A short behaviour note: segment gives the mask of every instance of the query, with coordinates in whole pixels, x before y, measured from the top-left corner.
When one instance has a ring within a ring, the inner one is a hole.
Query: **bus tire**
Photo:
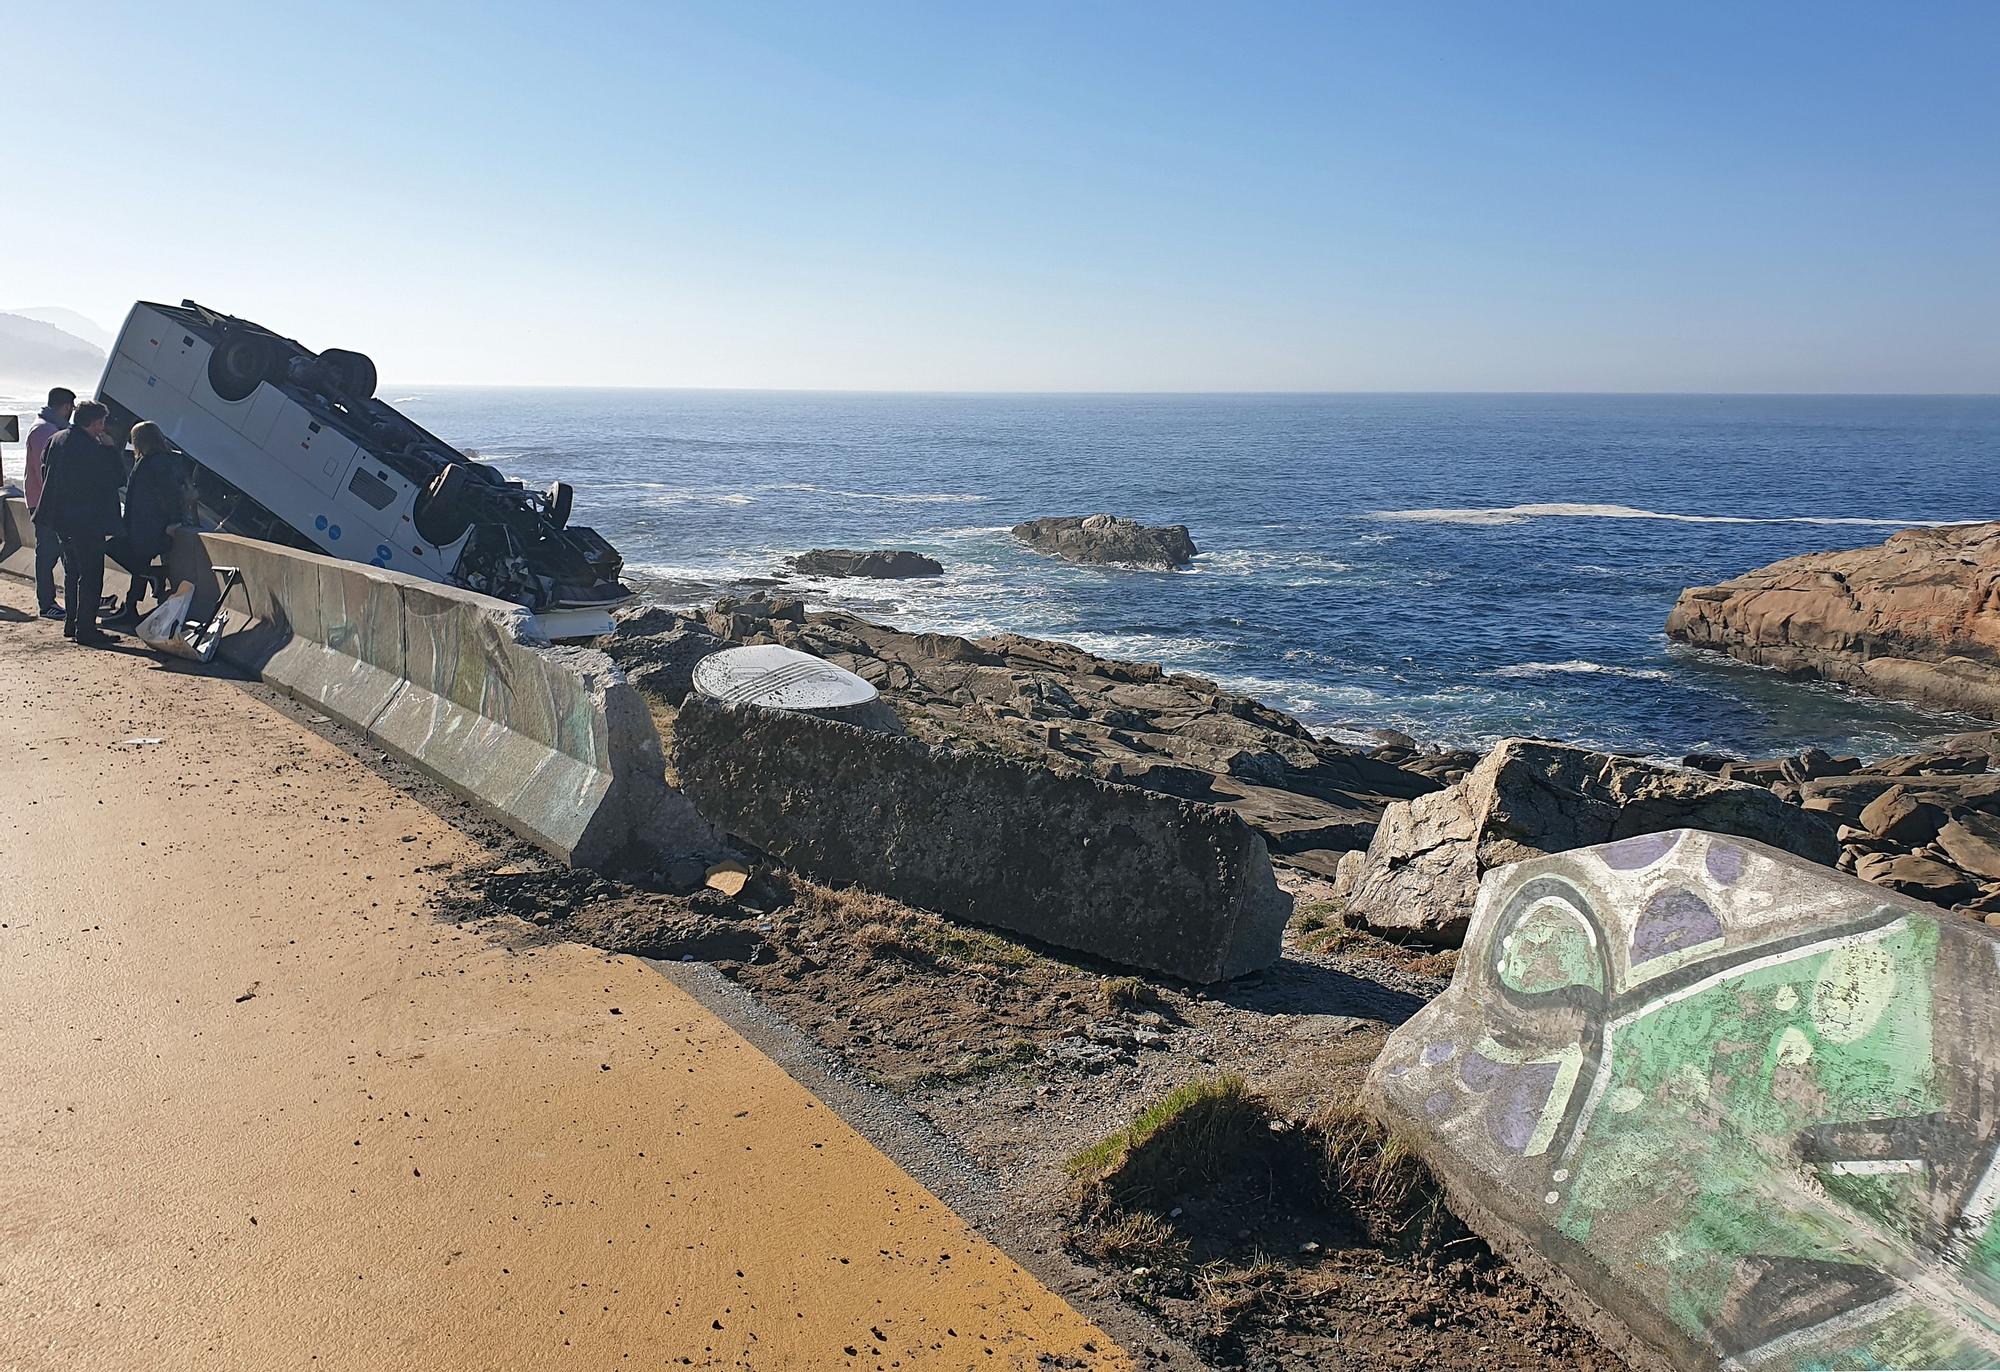
[[[327,349],[318,354],[320,362],[344,397],[350,401],[359,402],[372,398],[375,394],[378,382],[376,367],[370,358],[362,353],[340,349]]]
[[[448,546],[462,536],[472,523],[472,512],[468,499],[468,474],[463,464],[453,463],[444,467],[433,480],[415,514],[414,522],[418,534],[426,541],[438,547]]]
[[[208,381],[214,392],[225,401],[238,402],[249,398],[259,385],[273,375],[278,362],[278,353],[271,340],[259,334],[236,332],[223,335],[213,348],[208,367]]]

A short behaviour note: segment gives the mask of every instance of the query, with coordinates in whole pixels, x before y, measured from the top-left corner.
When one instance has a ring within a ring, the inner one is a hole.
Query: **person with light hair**
[[[158,601],[165,601],[168,588],[164,568],[155,569],[155,563],[163,559],[171,543],[170,527],[191,520],[192,492],[188,465],[155,422],[143,421],[134,425],[129,435],[135,462],[126,483],[123,532],[110,540],[109,554],[129,571],[131,577],[125,604],[106,625],[124,628],[136,627],[140,619],[139,605],[150,584]]]

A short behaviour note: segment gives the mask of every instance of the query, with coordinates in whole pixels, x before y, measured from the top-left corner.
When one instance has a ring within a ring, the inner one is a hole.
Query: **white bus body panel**
[[[208,383],[209,343],[141,304],[133,309],[108,361],[100,392],[139,417],[158,424],[170,440],[196,461],[249,496],[327,554],[446,582],[470,533],[444,549],[423,543],[414,529],[414,503],[423,492],[393,469],[369,459],[356,444],[266,381],[243,401],[230,402],[217,395]]]

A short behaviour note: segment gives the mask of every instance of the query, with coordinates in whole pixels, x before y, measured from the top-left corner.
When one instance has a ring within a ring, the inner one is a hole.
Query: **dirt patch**
[[[1479,1372],[1560,1364],[1609,1369],[1619,1365],[1448,1214],[1434,1189],[1409,1181],[1353,1111],[1354,1094],[1387,1033],[1442,988],[1452,961],[1347,927],[1319,883],[1294,882],[1298,907],[1281,960],[1266,971],[1206,990],[1133,974],[850,890],[835,890],[756,864],[738,894],[652,890],[528,860],[460,877],[444,904],[454,920],[513,915],[530,938],[571,939],[647,957],[710,962],[776,1013],[935,1126],[985,1174],[1013,1212],[1032,1217],[1036,1245],[1068,1250],[1114,1293],[1193,1345],[1213,1367],[1430,1367]],[[1191,1099],[1215,1107],[1198,1120],[1186,1113]],[[1145,1108],[1170,1099],[1177,1104],[1148,1122]]]
[[[1186,1336],[1215,1365],[1225,1367],[1476,1368],[1565,1366],[1609,1371],[1621,1366],[1457,1221],[1422,1163],[1348,1104],[1299,1120],[1233,1075],[1190,1082],[1150,1105],[1129,1125],[1068,1159],[1077,1182],[1067,1243],[1074,1255],[1115,1272],[1123,1294]]]

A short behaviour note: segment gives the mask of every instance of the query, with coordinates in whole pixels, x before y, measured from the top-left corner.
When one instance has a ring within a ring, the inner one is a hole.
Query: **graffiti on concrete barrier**
[[[1452,988],[1394,1036],[1376,1068],[1375,1086],[1390,1111],[1445,1153],[1446,1174],[1510,1198],[1497,1208],[1548,1249],[1601,1307],[1639,1301],[1635,1330],[1654,1330],[1677,1362],[1750,1368],[1981,1367],[2000,1364],[2000,1169],[1995,1157],[2000,1096],[2000,938],[1963,914],[1897,904],[1882,891],[1752,842],[1677,830],[1520,864],[1488,876]]]

